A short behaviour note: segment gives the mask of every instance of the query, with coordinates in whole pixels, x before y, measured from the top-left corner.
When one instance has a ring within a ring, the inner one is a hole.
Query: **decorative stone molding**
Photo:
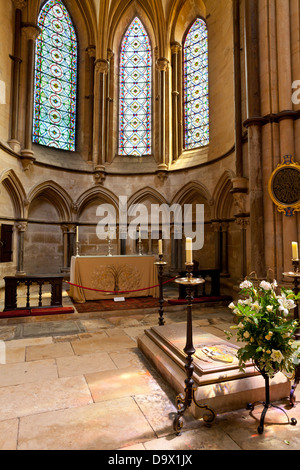
[[[95,171],[93,175],[94,176],[94,180],[96,185],[100,185],[103,184],[106,178],[106,172],[104,166],[100,165],[96,166],[95,167]]]
[[[21,221],[23,222],[19,222],[16,224],[16,228],[18,232],[24,232],[26,231],[28,226],[28,222],[26,221]]]
[[[237,217],[235,221],[236,223],[240,228],[245,230],[250,225],[250,221],[248,217]]]
[[[101,59],[97,59],[95,63],[95,72],[99,74],[107,74],[109,69],[109,63],[107,60]]]
[[[166,180],[168,177],[168,168],[166,164],[162,163],[158,165],[158,171],[157,169],[156,173],[158,177],[162,182]]]
[[[173,54],[177,54],[181,52],[182,48],[181,44],[176,42],[175,42],[171,44],[171,53]]]
[[[24,24],[22,28],[22,32],[24,35],[26,39],[35,41],[38,36],[41,32],[41,30],[38,26],[31,24]]]
[[[161,59],[157,59],[156,66],[157,70],[161,72],[167,72],[169,68],[169,61],[165,58],[159,58]]]
[[[27,0],[12,0],[13,5],[15,9],[23,10],[27,5]]]
[[[91,45],[87,47],[86,50],[87,53],[90,58],[95,58],[96,54],[96,49],[94,45]]]
[[[22,165],[24,171],[28,171],[35,161],[34,153],[32,150],[28,149],[23,149],[20,154],[19,157],[21,161]]]

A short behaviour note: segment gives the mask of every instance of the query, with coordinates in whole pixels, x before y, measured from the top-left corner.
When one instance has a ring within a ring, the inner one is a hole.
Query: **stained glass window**
[[[192,149],[202,147],[209,144],[209,108],[208,85],[208,40],[206,23],[202,19],[198,18],[190,28],[186,36],[183,48],[184,72],[184,135],[185,149]]]
[[[140,20],[136,17],[132,22],[124,36],[121,46],[120,57],[120,93],[119,116],[119,155],[141,156],[151,154],[151,72],[152,66],[150,41],[146,31]]]
[[[33,142],[43,145],[71,151],[75,151],[76,107],[77,67],[77,37],[69,14],[63,3],[59,0],[48,0],[41,10],[38,21],[41,32],[36,42],[35,79],[34,111],[33,126]]]

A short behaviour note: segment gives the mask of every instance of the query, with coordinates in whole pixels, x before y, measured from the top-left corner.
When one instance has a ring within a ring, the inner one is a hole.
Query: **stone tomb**
[[[229,411],[246,408],[246,404],[265,399],[265,382],[263,378],[255,369],[252,364],[247,365],[244,373],[240,371],[235,353],[237,346],[206,332],[199,327],[193,327],[193,342],[196,352],[193,357],[194,373],[193,378],[197,389],[195,396],[198,403],[208,405],[213,408],[216,414]],[[173,325],[153,327],[149,330],[145,330],[144,335],[138,338],[138,346],[148,359],[162,376],[171,386],[177,394],[184,392],[186,374],[184,369],[186,356],[183,350],[186,343],[186,323],[178,323]],[[289,381],[282,373],[278,373],[270,382],[270,401],[280,400],[289,396],[291,385]],[[193,403],[190,409],[193,415],[197,418],[203,417],[203,411]],[[214,350],[223,352],[226,356],[211,357],[211,353],[215,354]]]

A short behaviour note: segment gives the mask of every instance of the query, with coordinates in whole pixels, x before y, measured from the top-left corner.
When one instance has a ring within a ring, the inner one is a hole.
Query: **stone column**
[[[294,123],[295,113],[292,109],[291,93],[292,75],[291,52],[291,21],[290,17],[291,13],[289,0],[276,0],[277,18],[277,37],[278,73],[278,87],[279,109],[279,114],[280,152],[282,158],[285,155],[295,155],[294,133]],[[291,245],[292,241],[297,241],[297,231],[296,216],[290,217],[282,215],[283,221],[283,256],[284,270],[287,271],[291,270]]]
[[[17,270],[16,274],[19,275],[25,275],[24,268],[24,243],[25,233],[27,229],[28,225],[28,222],[23,221],[16,224],[17,234],[18,238],[17,243],[18,248],[17,265]]]
[[[95,165],[97,169],[104,169],[105,155],[105,107],[106,95],[105,97],[106,89],[106,75],[108,72],[108,61],[103,59],[97,59],[95,63],[95,98],[94,121],[94,141],[93,160]]]
[[[249,224],[249,219],[245,217],[238,217],[235,222],[240,227],[241,231],[241,236],[240,238],[241,242],[240,249],[241,257],[240,255],[241,263],[241,279],[245,279],[245,277],[251,273],[247,273],[247,254],[246,239],[246,235],[247,227]]]
[[[111,162],[113,158],[112,152],[110,152],[111,146],[111,140],[112,134],[111,129],[113,124],[110,122],[112,113],[111,110],[113,99],[111,96],[111,70],[113,70],[113,66],[114,54],[111,50],[108,50],[108,71],[106,77],[106,86],[107,94],[106,103],[105,136],[106,134],[105,141],[105,159],[107,162]]]
[[[23,32],[26,39],[27,51],[27,65],[26,88],[26,93],[25,112],[26,116],[25,121],[24,148],[21,150],[22,162],[24,169],[27,169],[29,164],[33,163],[34,160],[32,146],[33,111],[34,85],[34,77],[35,55],[35,41],[41,30],[35,25],[26,24],[23,28]]]
[[[159,121],[159,129],[160,133],[159,140],[159,162],[158,168],[161,170],[167,170],[166,157],[166,73],[168,70],[169,65],[169,61],[165,58],[161,58],[157,60],[157,68],[159,73],[160,81],[160,90]]]
[[[229,276],[228,269],[228,235],[229,223],[227,222],[221,222],[221,271],[220,275],[223,277],[227,277]]]
[[[89,94],[87,98],[89,99],[89,108],[88,112],[89,120],[89,140],[88,161],[90,164],[93,160],[93,132],[94,110],[94,78],[95,72],[94,68],[95,60],[95,46],[89,46],[86,50],[88,56],[89,66]]]
[[[248,129],[248,150],[249,172],[250,225],[250,235],[251,245],[250,249],[251,271],[255,271],[258,278],[264,278],[266,273],[265,259],[264,224],[263,196],[262,173],[262,135],[261,127],[265,122],[261,116],[260,103],[260,84],[259,57],[258,4],[257,0],[247,0],[245,3],[245,35],[246,57],[247,108],[247,119],[244,124]]]
[[[220,269],[221,271],[221,231],[220,233],[221,227],[221,223],[218,221],[213,221],[212,224],[212,226],[215,236],[214,235],[215,241],[215,269]]]
[[[178,108],[180,95],[178,83],[179,83],[178,78],[179,62],[178,58],[181,53],[182,48],[179,43],[174,43],[171,45],[172,61],[172,138],[173,152],[173,156],[172,160],[174,161],[178,159],[180,153],[179,146],[179,110]]]
[[[11,131],[9,143],[11,147],[15,152],[19,152],[21,149],[21,145],[18,136],[19,107],[19,97],[20,79],[21,53],[21,31],[22,15],[22,11],[25,7],[27,3],[27,0],[12,0],[13,5],[15,8],[15,19],[14,42],[14,49],[13,56],[9,56],[13,60],[12,83],[12,87],[11,120]]]

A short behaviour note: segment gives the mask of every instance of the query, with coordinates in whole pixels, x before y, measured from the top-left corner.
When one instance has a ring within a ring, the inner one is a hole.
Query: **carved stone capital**
[[[171,50],[172,54],[177,54],[181,52],[182,48],[182,45],[181,47],[180,43],[175,42],[171,44]]]
[[[18,232],[24,232],[26,231],[28,226],[28,222],[22,221],[23,222],[19,222],[16,224],[16,228]]]
[[[27,5],[27,0],[12,0],[13,5],[15,8],[16,9],[23,10]]]
[[[246,229],[249,225],[250,223],[249,218],[243,217],[238,217],[235,221],[238,226],[242,229]]]
[[[159,58],[161,59],[157,59],[156,66],[157,70],[160,71],[167,72],[169,67],[169,61],[165,58]]]
[[[21,160],[21,161],[24,171],[27,171],[32,166],[35,161],[34,153],[32,150],[28,149],[23,149],[19,157]]]
[[[35,41],[38,36],[41,32],[40,28],[38,26],[31,24],[24,24],[22,28],[22,32],[27,40],[31,40]]]
[[[95,58],[96,54],[96,49],[94,45],[91,45],[87,47],[86,50],[87,53],[90,58]]]
[[[106,178],[106,175],[105,168],[101,165],[95,167],[95,171],[93,177],[94,175],[94,180],[96,185],[100,185],[103,184]]]
[[[95,63],[95,69],[96,73],[102,74],[106,74],[108,73],[109,65],[108,61],[103,59],[97,59]]]

